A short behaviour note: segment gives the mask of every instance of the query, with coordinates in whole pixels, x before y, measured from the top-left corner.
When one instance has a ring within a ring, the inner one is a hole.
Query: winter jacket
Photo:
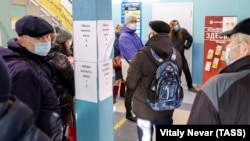
[[[182,39],[180,40],[177,35],[177,32],[175,32],[173,38],[172,36],[172,40],[174,47],[182,54],[180,55],[184,55],[184,53],[185,49],[189,49],[191,46],[193,42],[193,37],[189,34],[187,30],[183,28],[180,29],[182,33]]]
[[[236,61],[232,64],[226,67],[217,75],[213,77],[208,80],[197,94],[194,101],[187,124],[213,124],[211,125],[220,124],[230,125],[241,124],[250,124],[250,113],[249,109],[250,93],[250,56],[247,56]]]
[[[122,58],[124,58],[128,60],[131,60],[136,52],[138,52],[141,47],[143,47],[143,44],[141,40],[135,32],[135,30],[132,30],[125,26],[125,25],[121,27],[119,42],[121,54]]]
[[[74,71],[66,55],[62,53],[61,52],[61,46],[56,44],[53,44],[51,49],[47,56],[47,58],[54,70],[54,78],[57,90],[57,94],[59,98],[61,108],[62,116],[65,125],[66,124],[67,124],[68,119],[67,118],[68,114],[70,114],[73,110],[73,98],[75,94],[74,79]]]
[[[2,128],[0,134],[0,140],[3,141],[52,141],[51,139],[36,126],[36,122],[32,111],[29,107],[22,102],[16,97],[12,97],[9,99],[13,101],[13,105],[12,106],[9,110],[0,120],[0,125]]]
[[[11,93],[16,96],[22,101],[30,107],[34,113],[36,121],[37,126],[43,131],[50,137],[54,140],[61,140],[62,136],[62,123],[61,118],[60,107],[55,89],[52,78],[51,69],[48,63],[44,57],[34,54],[30,52],[25,48],[20,45],[17,41],[17,39],[12,39],[8,41],[8,48],[0,47],[0,54],[6,61],[6,65],[8,66],[12,79],[12,88]],[[37,64],[37,66],[33,65],[26,59],[28,58]],[[20,56],[22,53],[26,58]],[[38,70],[38,66],[41,68]],[[44,71],[37,71],[42,70]]]
[[[156,66],[157,60],[153,61],[154,59],[151,53],[150,48],[154,49],[157,54],[163,59],[165,59],[169,58],[169,60],[170,60],[173,50],[173,45],[170,38],[168,34],[164,33],[160,33],[155,36],[148,40],[148,41],[145,46],[140,50],[145,50],[137,52],[130,64],[128,71],[127,82],[127,87],[131,89],[135,89],[135,92],[133,96],[133,113],[138,117],[142,119],[149,120],[155,120],[164,119],[170,117],[172,117],[174,110],[164,111],[153,111],[150,106],[146,102],[146,94],[149,88],[150,84],[153,79],[154,78],[156,69],[157,69],[157,64]],[[178,51],[176,51],[176,59],[174,62],[178,67],[181,71],[182,68],[181,57]]]

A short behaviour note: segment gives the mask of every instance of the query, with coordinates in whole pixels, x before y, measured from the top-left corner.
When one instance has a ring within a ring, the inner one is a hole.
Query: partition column
[[[114,141],[113,118],[113,110],[112,87],[112,62],[110,58],[114,37],[114,30],[112,18],[111,0],[73,0],[73,27],[74,47],[75,69],[76,100],[76,119],[77,137],[77,141]]]

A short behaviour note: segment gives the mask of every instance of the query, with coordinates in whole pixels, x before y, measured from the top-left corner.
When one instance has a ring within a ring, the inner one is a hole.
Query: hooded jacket
[[[157,54],[163,59],[165,59],[169,58],[169,60],[170,60],[173,50],[173,45],[169,36],[167,33],[158,33],[158,34],[151,38],[141,50],[145,50],[137,52],[130,64],[128,71],[127,82],[127,86],[131,89],[135,89],[135,92],[133,96],[133,113],[138,117],[142,119],[149,120],[155,120],[164,119],[172,116],[174,111],[175,110],[163,111],[156,111],[152,110],[148,103],[146,101],[146,94],[149,87],[155,75],[155,72],[157,68],[157,61],[153,62],[154,59],[150,51],[150,48],[154,49]],[[180,71],[182,68],[181,61],[181,57],[178,51],[176,51],[176,59],[174,62],[178,67]]]
[[[194,101],[187,124],[203,124],[216,125],[220,124],[229,125],[243,124],[248,125],[250,124],[250,109],[249,111],[250,103],[250,56],[247,56],[236,61],[232,64],[226,67],[217,75],[213,77],[208,80],[197,94]]]
[[[56,92],[54,87],[52,78],[51,69],[45,58],[46,57],[39,56],[30,52],[25,48],[20,45],[17,41],[17,39],[12,39],[8,41],[8,48],[0,47],[0,55],[4,58],[9,69],[12,80],[12,85],[11,94],[16,96],[22,101],[30,107],[34,113],[36,123],[39,128],[43,131],[51,138],[54,140],[61,140],[62,136],[62,124],[61,117],[60,108]],[[34,61],[38,65],[36,66],[28,62],[26,58],[21,57],[20,54],[24,54],[28,58]],[[40,66],[40,70],[43,70],[46,74],[46,76],[38,72],[37,66]]]
[[[131,60],[136,52],[138,52],[141,47],[143,47],[143,44],[141,40],[135,32],[135,30],[132,30],[128,28],[128,27],[124,25],[125,26],[122,26],[120,33],[119,43],[121,55],[123,59],[124,58],[128,60]]]

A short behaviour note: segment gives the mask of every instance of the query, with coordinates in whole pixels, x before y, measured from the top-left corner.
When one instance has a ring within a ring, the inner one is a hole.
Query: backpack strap
[[[162,62],[164,60],[162,59],[161,59],[155,51],[151,48],[150,49],[153,56],[158,62]],[[174,61],[176,60],[176,51],[173,47],[173,51],[171,56],[171,60]]]
[[[140,51],[144,52],[154,63],[157,67],[158,66],[151,57],[147,52],[147,51],[143,49],[145,49],[147,48],[145,47],[140,50]],[[158,56],[158,55],[157,54],[157,56]]]

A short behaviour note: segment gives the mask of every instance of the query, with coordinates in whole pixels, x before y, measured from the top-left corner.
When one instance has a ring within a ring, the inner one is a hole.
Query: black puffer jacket
[[[67,122],[67,116],[73,109],[73,98],[75,93],[74,88],[74,71],[66,55],[61,52],[61,46],[56,44],[53,44],[50,52],[48,53],[47,58],[49,62],[54,69],[54,78],[56,82],[57,93],[60,101],[62,116],[65,125]]]
[[[163,59],[170,58],[172,54],[173,50],[173,45],[168,34],[164,33],[160,33],[148,40],[145,47],[144,47],[140,50],[144,50],[144,51],[140,51],[136,54],[135,55],[130,64],[128,71],[127,82],[127,86],[131,89],[135,89],[135,92],[133,96],[133,113],[138,117],[142,119],[149,120],[157,120],[167,118],[172,116],[174,110],[166,111],[153,111],[150,106],[146,103],[146,94],[149,86],[152,80],[155,75],[155,72],[157,68],[156,62],[151,61],[154,60],[152,54],[151,56],[150,48],[154,49],[157,54]],[[174,61],[174,62],[178,67],[181,71],[182,67],[181,57],[178,51],[176,51],[176,61]],[[147,54],[144,52],[145,50]]]

